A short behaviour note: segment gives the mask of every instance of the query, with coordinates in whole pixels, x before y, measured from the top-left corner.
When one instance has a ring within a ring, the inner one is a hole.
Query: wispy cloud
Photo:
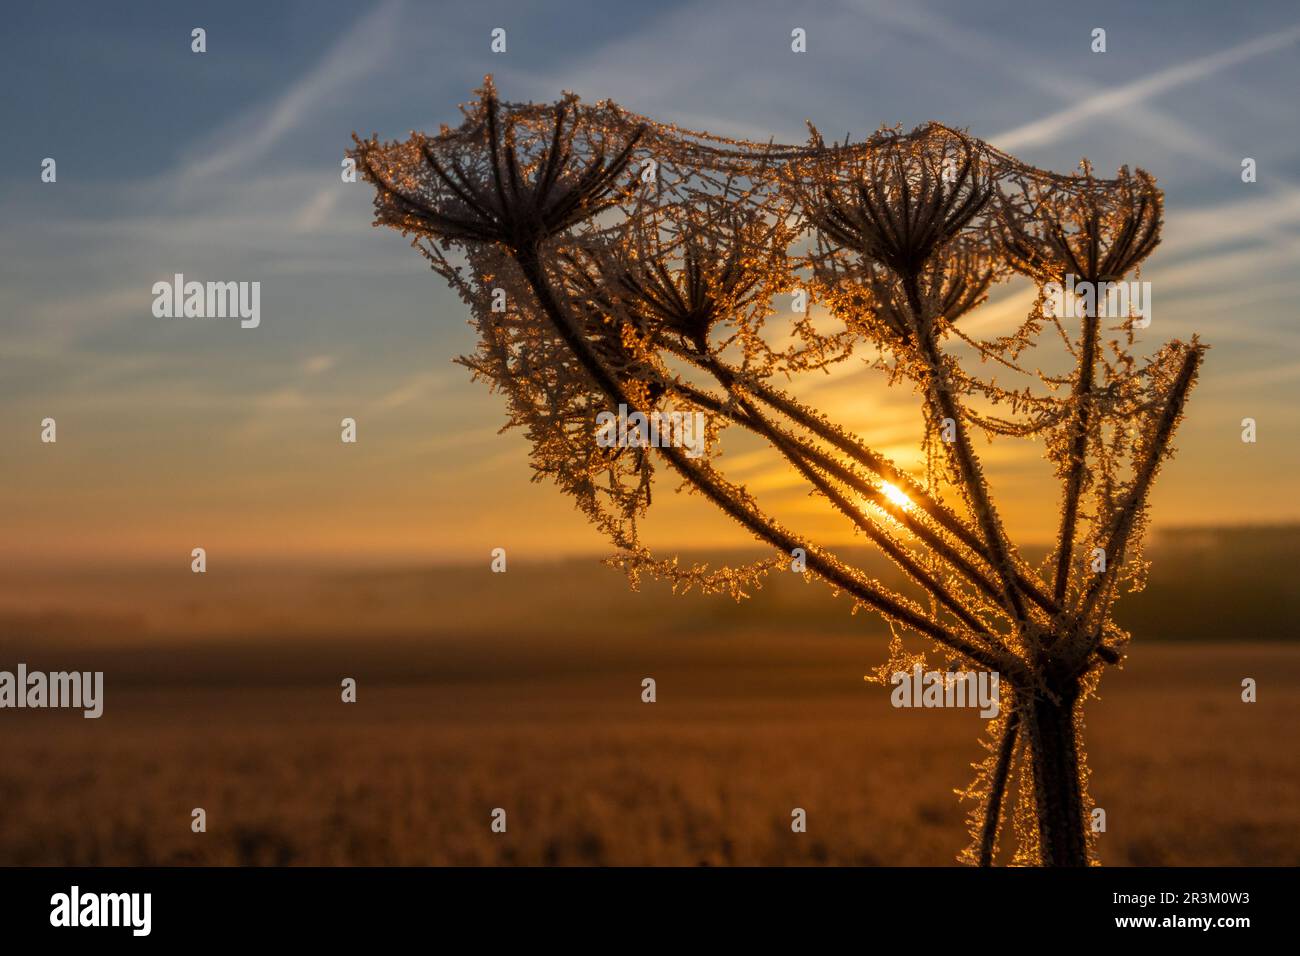
[[[183,183],[211,178],[248,164],[263,154],[290,133],[311,119],[330,97],[368,74],[391,54],[400,28],[402,0],[388,0],[361,17],[338,39],[315,66],[271,102],[258,107],[192,149],[192,157],[180,171],[178,179]]]
[[[375,402],[375,407],[387,410],[401,407],[427,397],[432,394],[445,389],[452,383],[452,375],[444,372],[420,372],[409,378],[397,387],[386,393]]]
[[[1295,46],[1300,40],[1300,24],[1160,71],[1136,81],[1094,94],[1061,110],[993,137],[994,144],[1003,149],[1015,150],[1050,142],[1072,130],[1081,122],[1096,116],[1113,116],[1164,93],[1185,85],[1203,80],[1221,71],[1259,57]]]

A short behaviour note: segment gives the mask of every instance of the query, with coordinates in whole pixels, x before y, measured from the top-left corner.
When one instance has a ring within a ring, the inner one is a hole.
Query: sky
[[[501,433],[503,404],[451,360],[474,349],[463,306],[396,232],[371,228],[371,187],[341,180],[340,161],[354,131],[387,139],[449,123],[489,72],[506,100],[553,100],[565,89],[684,126],[758,140],[803,141],[809,119],[831,136],[936,120],[970,132],[1036,166],[1068,173],[1085,154],[1102,173],[1126,164],[1151,170],[1167,194],[1164,242],[1142,270],[1154,289],[1154,339],[1200,335],[1213,346],[1170,465],[1156,488],[1155,526],[1263,523],[1300,520],[1294,489],[1300,439],[1300,340],[1296,304],[1300,291],[1300,8],[1294,4],[917,2],[423,3],[383,0],[378,3],[46,3],[9,9],[0,46],[6,140],[0,188],[0,560],[39,563],[187,560],[196,545],[215,555],[317,560],[479,560],[496,546],[539,557],[608,550],[555,488],[531,482],[523,438]],[[915,405],[862,372],[826,383],[818,396],[870,441],[904,457],[917,426]],[[261,282],[261,325],[155,317],[152,285],[177,273],[200,280]],[[1055,522],[1056,490],[1030,448],[989,459],[1008,522],[1019,540],[1048,540]],[[695,504],[670,500],[647,537],[656,546],[744,544],[747,536]],[[804,494],[778,473],[746,470],[744,456],[730,463],[757,488],[798,509]],[[1027,293],[998,292],[981,320],[990,328],[1028,307]],[[338,441],[343,416],[358,421],[356,445]],[[1241,442],[1242,418],[1257,419],[1258,442]],[[39,441],[44,417],[57,420],[57,443]],[[507,52],[491,53],[490,31],[505,28]],[[794,27],[807,31],[807,53],[790,52]],[[1242,183],[1242,158],[1256,160],[1258,181]],[[1094,28],[1106,29],[1107,52],[1090,51]],[[206,53],[191,51],[193,28],[206,30]],[[43,159],[56,160],[57,181],[41,182]]]

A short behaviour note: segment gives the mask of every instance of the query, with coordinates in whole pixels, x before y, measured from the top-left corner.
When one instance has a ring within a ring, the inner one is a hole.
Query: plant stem
[[[1041,862],[1045,866],[1087,866],[1089,862],[1085,826],[1075,714],[1079,691],[1076,680],[1054,688],[1056,700],[1036,696],[1020,704],[1025,710],[1024,724],[1029,739]]]
[[[1020,713],[1013,700],[1000,743],[998,757],[991,783],[981,836],[981,843],[978,864],[983,867],[991,866],[996,844],[1001,808],[1009,777],[1009,773],[1018,737]]]
[[[917,337],[924,358],[931,368],[930,398],[943,417],[953,422],[954,440],[946,443],[956,464],[969,505],[981,529],[990,552],[994,569],[1002,579],[1007,603],[1019,623],[1025,623],[1027,619],[1008,542],[972,446],[963,416],[949,386],[940,353],[931,330],[931,323],[924,320],[919,290],[914,276],[904,280],[906,293],[914,315]]]
[[[1149,443],[1146,456],[1138,468],[1128,499],[1113,518],[1106,541],[1107,569],[1092,582],[1080,605],[1076,619],[1085,620],[1092,611],[1096,602],[1113,581],[1122,563],[1139,513],[1144,506],[1160,464],[1167,450],[1203,357],[1205,347],[1195,344],[1189,347]],[[1099,628],[1092,645],[1099,644],[1103,636]]]
[[[1093,314],[1083,318],[1083,336],[1073,397],[1076,406],[1069,443],[1069,466],[1066,479],[1057,547],[1054,598],[1058,605],[1063,604],[1067,591],[1085,469],[1092,394],[1094,382],[1099,320],[1096,314],[1098,310],[1094,302]]]

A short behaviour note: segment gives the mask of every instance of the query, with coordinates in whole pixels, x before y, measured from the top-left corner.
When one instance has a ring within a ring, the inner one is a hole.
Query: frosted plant
[[[1080,866],[1094,862],[1081,714],[1104,669],[1121,661],[1129,638],[1111,619],[1117,594],[1142,584],[1141,544],[1149,495],[1196,377],[1205,346],[1173,341],[1142,358],[1133,319],[1088,313],[1074,321],[1044,307],[1044,293],[1014,332],[982,340],[962,328],[993,286],[1019,272],[1039,285],[1117,281],[1137,269],[1159,241],[1163,197],[1146,173],[1056,175],[1026,165],[961,132],[932,123],[907,133],[885,128],[862,142],[826,143],[814,128],[806,146],[762,145],[692,132],[569,95],[552,105],[502,104],[489,80],[459,126],[393,143],[357,139],[352,154],[376,191],[377,224],[400,229],[463,298],[479,333],[479,348],[459,361],[505,396],[509,424],[526,432],[535,479],[553,480],[609,539],[634,588],[643,574],[741,599],[802,548],[808,573],[887,621],[894,635],[880,678],[924,659],[917,643],[963,669],[998,671],[1006,688],[967,798],[972,839],[961,859],[989,866],[1011,819],[1013,863]],[[783,521],[723,469],[718,449],[731,431],[747,432],[902,570],[910,584],[892,589]],[[858,355],[883,387],[913,389],[925,424],[921,473],[904,470],[798,394],[801,383]],[[977,438],[1041,441],[1062,485],[1057,545],[1041,567],[1029,563],[1009,537],[981,465]],[[751,566],[714,568],[657,556],[641,543],[638,528],[650,518],[655,481],[667,479],[721,509],[773,552]],[[597,415],[622,405],[637,412],[702,411],[708,424],[704,455],[693,458],[680,447],[610,447],[598,440]],[[820,306],[793,314],[776,304],[798,291]]]

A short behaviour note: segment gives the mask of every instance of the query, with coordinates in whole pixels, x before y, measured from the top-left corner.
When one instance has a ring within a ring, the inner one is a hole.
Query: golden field
[[[861,678],[885,656],[879,624],[847,613],[812,587],[780,581],[745,605],[627,589],[617,574],[587,561],[490,574],[483,569],[256,574],[228,578],[101,573],[60,580],[8,574],[2,651],[0,667],[103,669],[105,717],[92,721],[68,711],[0,712],[0,864],[708,864],[947,865],[965,845],[964,808],[952,791],[969,783],[982,722],[973,711],[894,710],[885,689]],[[1110,672],[1087,712],[1092,796],[1108,812],[1101,859],[1111,865],[1294,865],[1300,862],[1300,773],[1294,736],[1300,724],[1300,647],[1239,633],[1193,643],[1140,632],[1124,669]],[[350,675],[360,684],[357,704],[341,703],[338,682]],[[1240,702],[1241,678],[1259,681],[1259,702]],[[808,811],[808,833],[789,831],[793,807]],[[641,679],[656,678],[658,702],[640,702]],[[489,832],[495,807],[508,810],[507,833]],[[194,807],[207,810],[208,832],[190,832]]]
[[[362,681],[358,703],[345,706],[328,682],[315,689],[270,686],[117,691],[99,722],[64,713],[22,713],[11,728],[0,773],[0,864],[767,864],[940,865],[950,863],[964,839],[961,809],[951,790],[967,783],[979,720],[968,713],[890,709],[884,693],[831,660],[789,668],[732,670],[722,688],[687,667],[658,668],[659,702],[640,704],[638,668],[577,681],[372,686]],[[1094,797],[1109,813],[1101,857],[1108,864],[1300,864],[1300,782],[1292,733],[1300,713],[1300,653],[1252,644],[1242,647],[1146,648],[1111,683],[1089,712]],[[1259,704],[1241,704],[1234,689],[1237,673],[1264,674]],[[508,833],[492,835],[488,817],[495,806],[508,810]],[[208,812],[208,833],[190,832],[190,810],[200,805]],[[808,810],[808,833],[790,833],[790,808]]]

